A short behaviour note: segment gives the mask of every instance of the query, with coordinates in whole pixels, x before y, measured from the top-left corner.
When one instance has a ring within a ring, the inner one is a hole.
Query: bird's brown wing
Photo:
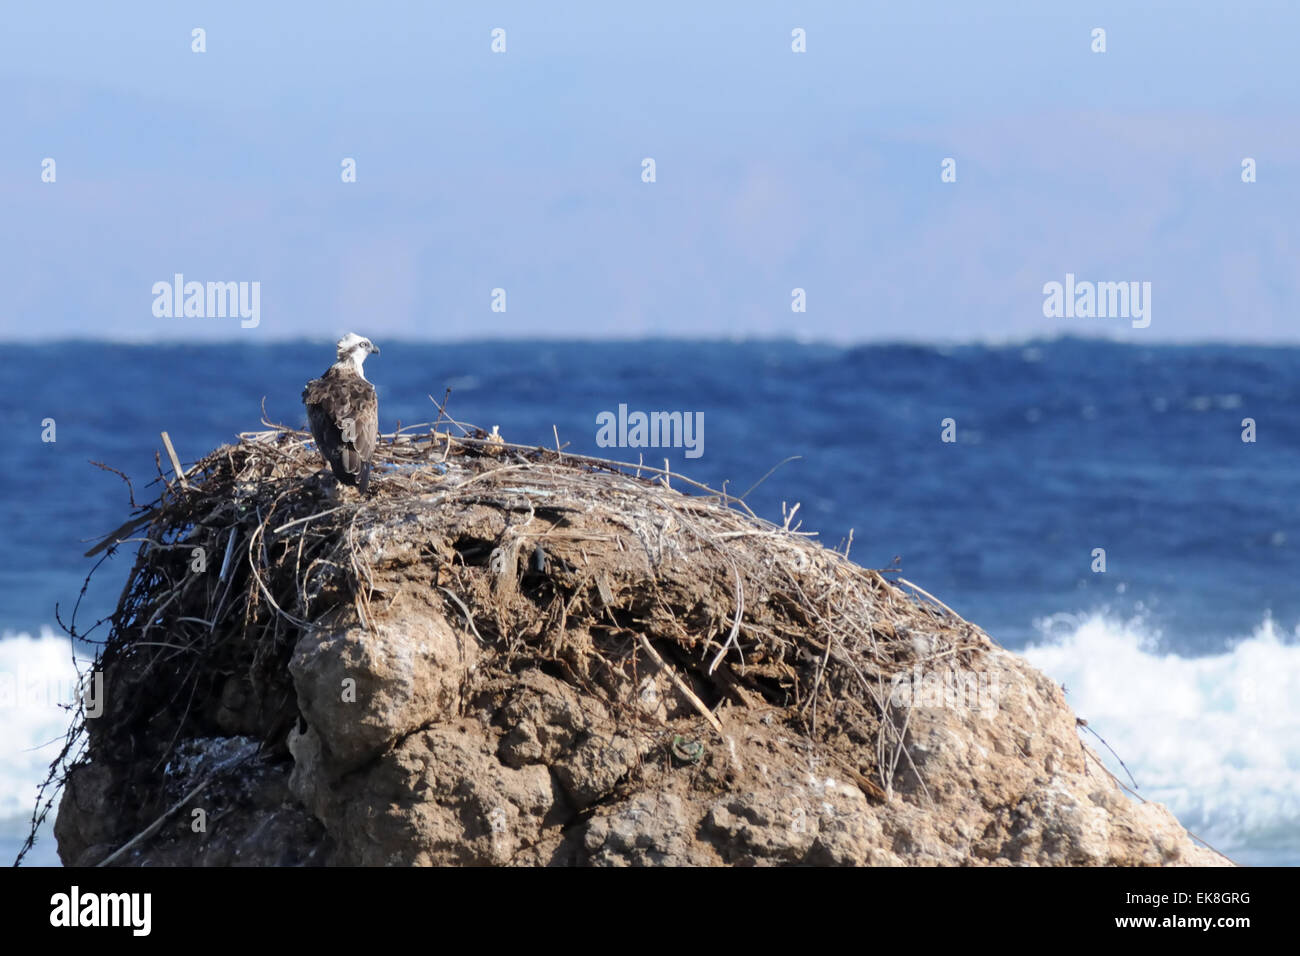
[[[302,394],[311,431],[319,449],[338,479],[349,484],[361,484],[364,489],[378,436],[377,396],[372,385],[356,375],[336,374],[336,369],[332,368],[322,378],[310,381]]]
[[[367,490],[371,463],[377,443],[379,430],[377,396],[373,387],[366,383],[366,393],[358,394],[354,409],[356,414],[354,440],[351,444],[359,475],[359,486],[363,493]]]

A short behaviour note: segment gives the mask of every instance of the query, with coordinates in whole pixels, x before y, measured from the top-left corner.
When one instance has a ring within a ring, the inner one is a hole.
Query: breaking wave
[[[1300,640],[1267,617],[1247,636],[1233,641],[1224,653],[1187,657],[1156,650],[1158,637],[1141,618],[1123,622],[1099,613],[1081,616],[1061,615],[1035,622],[1042,639],[1021,652],[1032,664],[1066,687],[1069,704],[1117,753],[1136,780],[1141,796],[1167,805],[1184,826],[1238,862],[1256,865],[1300,865],[1300,708]],[[1132,783],[1114,756],[1091,735],[1088,743],[1120,779]]]

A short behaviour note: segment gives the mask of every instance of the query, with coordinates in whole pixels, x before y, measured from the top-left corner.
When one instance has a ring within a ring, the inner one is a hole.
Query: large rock
[[[384,476],[375,500],[320,501],[315,459],[296,435],[282,434],[217,451],[192,475],[190,497],[157,505],[151,536],[182,535],[212,552],[241,554],[229,580],[153,593],[158,582],[189,581],[184,549],[143,550],[103,660],[109,688],[124,688],[90,730],[88,751],[69,773],[55,830],[65,862],[98,862],[129,843],[119,862],[408,865],[1209,865],[1227,861],[1195,843],[1164,808],[1130,797],[1088,749],[1060,688],[967,622],[796,534],[719,504],[549,453],[457,450],[449,436],[383,446],[401,473]],[[165,645],[148,635],[166,609],[173,632]]]

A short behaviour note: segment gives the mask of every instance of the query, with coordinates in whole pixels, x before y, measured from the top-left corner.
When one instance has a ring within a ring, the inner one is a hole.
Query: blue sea
[[[892,566],[1066,686],[1069,702],[1124,760],[1144,797],[1166,803],[1188,828],[1240,862],[1300,864],[1300,506],[1300,348],[1135,345],[1059,338],[1005,345],[841,347],[791,342],[490,342],[438,345],[382,341],[366,368],[380,395],[382,428],[430,421],[449,387],[449,413],[521,443],[554,445],[554,429],[572,451],[661,465],[739,495],[772,520],[798,502],[802,528],[841,548],[852,534],[852,558],[868,567]],[[0,404],[4,454],[0,483],[6,542],[0,563],[0,851],[11,859],[31,812],[34,790],[65,729],[73,647],[56,626],[55,607],[66,618],[92,563],[82,553],[128,517],[127,485],[89,462],[100,461],[131,476],[138,502],[154,497],[159,431],[167,430],[185,462],[260,425],[262,399],[271,420],[302,427],[301,387],[333,360],[330,342],[207,346],[76,343],[6,346]],[[631,411],[678,411],[702,417],[698,458],[680,449],[598,447],[597,417]],[[132,561],[126,549],[102,568],[82,601],[82,625],[110,612]],[[52,839],[45,838],[29,860],[54,862]],[[1248,418],[1256,440],[1242,441]]]

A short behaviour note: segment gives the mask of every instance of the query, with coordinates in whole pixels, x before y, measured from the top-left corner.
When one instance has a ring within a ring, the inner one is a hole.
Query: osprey
[[[302,394],[311,431],[319,450],[339,481],[358,487],[363,494],[367,491],[372,458],[378,435],[377,395],[373,386],[363,376],[363,362],[368,355],[380,352],[368,339],[349,332],[337,342],[337,361],[319,378],[308,383]]]

